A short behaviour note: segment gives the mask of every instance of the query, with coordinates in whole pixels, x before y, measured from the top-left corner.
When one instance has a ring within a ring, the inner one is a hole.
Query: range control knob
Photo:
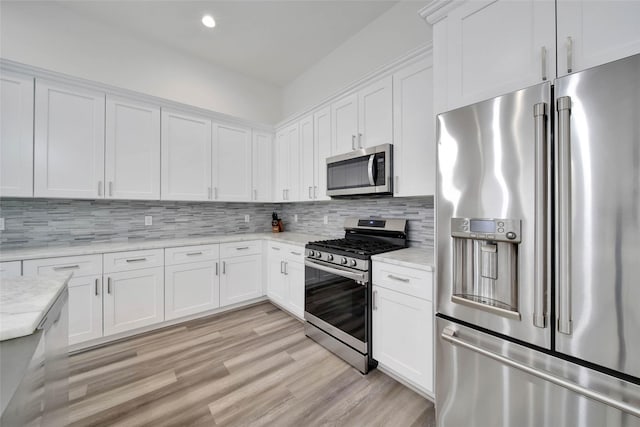
[[[354,259],[352,259],[350,263],[352,267],[353,266],[355,267],[357,265],[357,261]]]
[[[341,257],[341,264],[342,264],[346,265],[347,264],[347,260],[344,256],[342,259]]]
[[[310,257],[314,257],[315,253],[315,252],[311,250],[311,252],[310,250],[308,254],[309,256]]]
[[[513,232],[508,232],[506,235],[507,238],[511,240],[515,239],[516,238],[516,234]]]
[[[329,254],[327,257],[328,262],[329,261],[333,261],[334,258],[333,255]]]
[[[322,256],[321,252],[316,252],[315,256],[317,257],[315,258],[321,258]]]

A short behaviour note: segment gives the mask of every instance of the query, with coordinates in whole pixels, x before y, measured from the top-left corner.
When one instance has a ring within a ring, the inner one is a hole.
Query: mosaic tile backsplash
[[[337,200],[322,202],[277,204],[261,203],[250,203],[84,200],[48,199],[22,199],[6,198],[0,199],[0,217],[5,218],[5,231],[0,231],[0,244],[4,249],[26,247],[73,245],[95,242],[122,242],[174,238],[195,237],[216,234],[266,232],[271,230],[271,212],[276,211],[283,220],[286,230],[337,237],[342,236],[344,219],[349,216],[368,217],[373,216],[403,218],[409,219],[409,231],[408,235],[410,246],[428,248],[433,247],[434,220],[433,197],[417,197],[413,198],[368,198]],[[144,226],[145,215],[151,215],[154,221],[151,226]],[[244,222],[244,215],[250,215],[250,222]],[[328,225],[323,222],[325,214],[328,218]],[[298,223],[293,221],[297,213]]]

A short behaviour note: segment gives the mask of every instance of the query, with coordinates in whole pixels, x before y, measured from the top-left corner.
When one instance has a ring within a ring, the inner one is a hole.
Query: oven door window
[[[319,270],[306,265],[305,270],[305,311],[327,323],[337,328],[363,343],[367,342],[366,318],[367,302],[367,287],[354,280],[343,277],[339,275]]]

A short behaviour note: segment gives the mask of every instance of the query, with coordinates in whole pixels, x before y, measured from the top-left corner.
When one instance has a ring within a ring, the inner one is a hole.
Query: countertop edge
[[[279,234],[266,232],[264,233],[253,233],[222,235],[203,237],[164,239],[145,242],[133,242],[101,243],[73,246],[48,246],[19,249],[11,249],[5,252],[0,249],[0,262],[5,262],[52,258],[72,256],[95,255],[110,253],[142,250],[161,249],[175,247],[228,243],[253,240],[260,240],[275,241],[299,246],[303,246],[309,241],[326,239],[330,237],[303,233],[287,232]],[[307,237],[307,242],[300,241]]]
[[[45,277],[51,279],[59,280],[60,284],[56,292],[52,296],[33,322],[21,328],[15,328],[8,331],[3,331],[0,327],[0,342],[16,339],[31,335],[36,332],[37,328],[63,292],[67,290],[68,283],[72,276],[72,272],[71,274],[57,275],[35,276],[38,277]]]

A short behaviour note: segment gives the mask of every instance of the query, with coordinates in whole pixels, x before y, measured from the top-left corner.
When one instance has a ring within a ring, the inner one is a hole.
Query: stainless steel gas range
[[[345,238],[341,239],[311,242],[306,245],[305,273],[305,334],[334,353],[365,374],[378,364],[372,357],[371,328],[371,256],[377,254],[405,248],[407,244],[406,234],[407,226],[406,220],[394,219],[369,219],[349,218],[345,221]]]

